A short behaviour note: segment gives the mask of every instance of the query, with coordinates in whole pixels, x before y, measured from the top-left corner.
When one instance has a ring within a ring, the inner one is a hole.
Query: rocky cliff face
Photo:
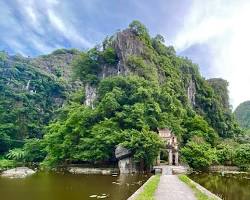
[[[128,66],[127,63],[129,56],[133,55],[140,56],[143,54],[144,49],[144,45],[142,41],[141,42],[130,29],[127,29],[123,31],[116,34],[115,37],[114,41],[113,46],[117,54],[119,61],[117,67],[117,74],[119,74],[128,75],[128,74],[130,71]]]
[[[145,48],[145,46],[142,41],[139,40],[136,36],[130,29],[126,29],[126,30],[116,33],[113,37],[111,43],[111,47],[114,49],[117,56],[118,61],[116,65],[110,65],[106,63],[102,64],[101,63],[100,69],[101,68],[100,72],[98,75],[99,79],[103,79],[107,77],[116,76],[125,76],[133,73],[128,65],[128,61],[130,56],[142,56]],[[94,85],[86,84],[85,87],[85,104],[91,107],[94,107],[94,102],[97,97],[96,88]]]
[[[69,50],[62,50],[60,51],[58,50],[48,55],[45,55],[29,59],[29,64],[38,68],[47,73],[55,75],[57,77],[63,77],[68,80],[68,79],[72,79],[71,75],[72,69],[71,65],[74,58],[80,53],[78,52],[73,52]]]
[[[97,94],[96,87],[89,85],[91,84],[86,84],[85,87],[85,105],[90,106],[92,108],[94,108],[94,102],[97,96]]]
[[[195,101],[196,91],[196,87],[195,83],[193,79],[190,79],[189,84],[187,90],[187,95],[189,103],[193,106],[195,106],[196,102]]]

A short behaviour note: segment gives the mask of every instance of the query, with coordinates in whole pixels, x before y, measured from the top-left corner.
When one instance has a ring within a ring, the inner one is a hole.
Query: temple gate
[[[167,128],[163,128],[165,129],[158,129],[159,135],[165,142],[167,153],[168,151],[168,164],[171,165],[178,165],[179,163],[178,146],[177,137]]]

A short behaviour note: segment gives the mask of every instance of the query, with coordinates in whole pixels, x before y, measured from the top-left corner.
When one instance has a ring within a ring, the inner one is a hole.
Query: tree
[[[121,143],[121,145],[133,151],[133,158],[138,162],[144,162],[145,166],[147,167],[153,164],[153,163],[159,154],[160,150],[163,146],[163,142],[155,132],[149,131],[145,129],[141,130],[143,131],[131,130],[126,130],[122,132],[122,134],[125,140]]]
[[[98,81],[98,74],[100,71],[100,67],[98,64],[99,51],[96,48],[89,50],[87,53],[83,52],[73,61],[72,65],[75,78],[80,78],[80,79],[84,84],[88,83],[92,84],[96,84]]]
[[[46,158],[45,144],[44,140],[33,138],[35,139],[30,139],[25,141],[25,144],[23,148],[24,154],[24,158],[25,162],[31,162],[38,163],[44,160],[45,156]]]
[[[194,136],[203,137],[206,141],[207,142],[213,145],[218,138],[218,136],[215,132],[201,116],[195,115],[194,117],[190,117],[186,119],[184,123],[184,126],[187,130],[187,132],[184,136],[183,134],[184,143],[193,138]]]
[[[194,140],[188,142],[185,147],[184,147],[180,150],[181,156],[182,154],[182,159],[189,164],[189,166],[195,169],[202,170],[207,169],[210,165],[216,161],[217,161],[216,152],[216,150],[211,147],[211,145],[203,141],[201,137],[201,139],[197,138],[192,139]]]
[[[235,155],[235,148],[237,148],[237,143],[230,141],[226,141],[228,140],[221,142],[220,144],[216,146],[217,150],[217,152],[218,162],[223,165],[232,165],[234,161]]]
[[[129,25],[130,30],[135,34],[142,40],[148,44],[150,44],[150,37],[147,29],[140,21],[136,20],[132,21]]]
[[[164,43],[165,41],[164,37],[162,35],[158,34],[157,34],[154,39],[158,42]]]

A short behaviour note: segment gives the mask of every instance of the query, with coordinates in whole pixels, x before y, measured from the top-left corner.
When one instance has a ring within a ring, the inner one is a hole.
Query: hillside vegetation
[[[238,122],[239,122],[239,125],[243,128],[250,129],[250,101],[246,101],[242,103],[235,109],[234,113]]]
[[[244,132],[241,137],[240,140],[245,143],[249,143],[250,141],[250,101],[246,101],[242,103],[235,109],[234,113],[237,120],[239,124],[244,130]]]
[[[200,75],[198,66],[189,59],[177,56],[173,47],[164,45],[164,38],[159,35],[152,38],[144,25],[137,21],[133,21],[128,28],[105,39],[102,44],[83,52],[73,51],[74,57],[66,66],[72,66],[71,70],[66,67],[65,73],[58,75],[59,67],[53,66],[50,74],[44,64],[38,68],[33,66],[40,66],[31,61],[24,65],[24,75],[31,69],[33,73],[39,70],[31,85],[35,88],[27,90],[27,81],[32,78],[12,75],[13,79],[25,87],[21,89],[11,84],[3,83],[2,89],[11,86],[10,93],[21,93],[29,101],[33,100],[34,104],[20,105],[24,109],[36,109],[43,107],[42,111],[37,112],[36,118],[27,116],[21,124],[25,125],[32,122],[40,127],[35,135],[30,129],[19,128],[24,132],[14,137],[10,134],[17,134],[15,130],[1,133],[7,142],[9,138],[40,138],[27,140],[22,148],[12,150],[6,155],[10,157],[20,150],[18,159],[24,162],[42,162],[43,167],[53,167],[64,164],[77,163],[92,163],[115,162],[114,149],[118,144],[128,148],[133,152],[134,160],[146,167],[150,166],[154,161],[163,145],[157,133],[158,128],[170,128],[178,137],[180,142],[183,161],[195,168],[205,168],[214,163],[239,163],[246,168],[250,160],[244,160],[250,151],[250,146],[247,144],[241,145],[235,142],[242,132],[232,114],[228,101],[227,82],[223,80],[206,80]],[[20,101],[13,97],[9,96],[6,101],[13,101],[13,105],[18,106]],[[10,120],[15,126],[20,126],[17,119],[19,115],[15,114],[16,119]],[[235,161],[237,152],[241,153],[242,162]],[[60,55],[70,53],[61,50],[55,53]],[[72,76],[78,85],[68,82]],[[15,69],[16,64],[9,64],[11,69]],[[34,100],[32,95],[42,95]],[[242,156],[242,147],[246,153]],[[44,90],[38,90],[42,85]],[[2,104],[5,109],[8,104]],[[39,80],[38,86],[34,83]],[[7,148],[1,152],[6,153]],[[3,126],[7,125],[2,120]],[[231,153],[233,148],[237,150]],[[2,108],[3,113],[7,110]]]

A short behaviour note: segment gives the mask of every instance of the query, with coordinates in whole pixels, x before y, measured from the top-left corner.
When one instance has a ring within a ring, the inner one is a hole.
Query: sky
[[[137,19],[147,26],[152,36],[158,33],[164,36],[166,41],[166,45],[174,45],[178,55],[189,57],[195,63],[199,64],[202,75],[207,78],[218,77],[226,79],[229,83],[230,101],[234,108],[240,103],[250,99],[250,94],[249,90],[250,82],[250,68],[248,58],[250,43],[250,0],[193,0],[41,0],[0,0],[0,50],[4,50],[12,54],[19,54],[32,57],[49,53],[54,50],[60,48],[78,48],[82,50],[88,49],[101,42],[107,35],[111,35],[115,32],[126,28],[131,21]]]

